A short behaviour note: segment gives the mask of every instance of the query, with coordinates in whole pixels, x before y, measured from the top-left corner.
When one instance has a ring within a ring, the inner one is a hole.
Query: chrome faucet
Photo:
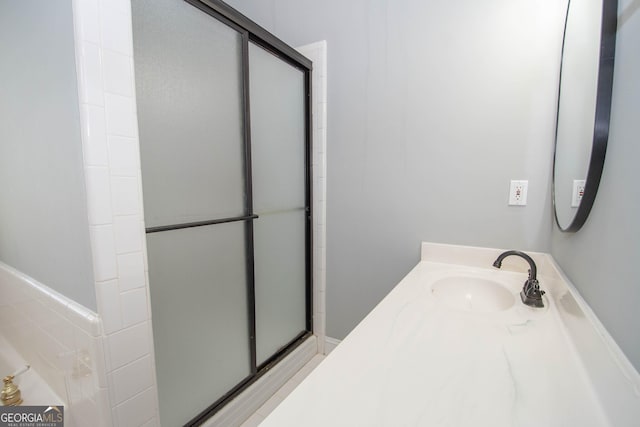
[[[520,294],[522,302],[526,305],[539,308],[543,307],[542,295],[544,295],[545,291],[540,290],[537,278],[537,269],[534,260],[528,255],[520,251],[512,250],[501,253],[493,264],[494,267],[501,268],[502,261],[508,256],[515,255],[524,259],[528,262],[530,267],[528,279],[526,281]]]

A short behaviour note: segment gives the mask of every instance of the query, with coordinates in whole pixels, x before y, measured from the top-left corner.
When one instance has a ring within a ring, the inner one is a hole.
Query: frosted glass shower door
[[[167,0],[139,0],[133,2],[134,44],[136,83],[151,304],[161,425],[171,426],[184,425],[254,373],[251,345],[252,308],[250,302],[251,212],[248,203],[246,152],[244,125],[243,34],[183,1]]]
[[[253,199],[254,212],[260,217],[254,221],[255,299],[256,313],[256,349],[258,366],[264,362],[306,330],[306,232],[308,213],[306,209],[305,130],[305,77],[303,72],[255,44],[249,43],[249,60]]]
[[[142,172],[142,183],[150,294],[161,425],[199,425],[238,395],[311,334],[310,301],[310,234],[309,101],[310,61],[220,2],[189,0],[132,0],[135,78]]]

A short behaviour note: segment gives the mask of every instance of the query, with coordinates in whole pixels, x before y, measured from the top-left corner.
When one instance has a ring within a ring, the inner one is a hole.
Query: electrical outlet
[[[575,180],[574,178],[573,182],[572,199],[571,207],[578,208],[583,197],[585,186],[585,180]]]
[[[527,200],[528,180],[512,180],[510,185],[509,200],[509,205],[523,206],[527,204]]]

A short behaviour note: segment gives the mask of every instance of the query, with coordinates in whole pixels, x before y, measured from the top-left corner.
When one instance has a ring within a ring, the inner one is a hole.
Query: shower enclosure
[[[133,38],[151,305],[161,419],[163,425],[197,424],[208,417],[250,384],[311,333],[311,278],[310,61],[223,3],[209,0],[133,0]]]

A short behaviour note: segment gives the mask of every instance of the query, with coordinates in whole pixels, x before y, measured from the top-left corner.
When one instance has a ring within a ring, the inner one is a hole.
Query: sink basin
[[[508,309],[514,305],[515,299],[512,293],[499,283],[489,280],[480,278],[461,276],[454,276],[438,280],[432,286],[432,293],[439,301],[452,308],[468,311],[485,313],[502,311]]]

